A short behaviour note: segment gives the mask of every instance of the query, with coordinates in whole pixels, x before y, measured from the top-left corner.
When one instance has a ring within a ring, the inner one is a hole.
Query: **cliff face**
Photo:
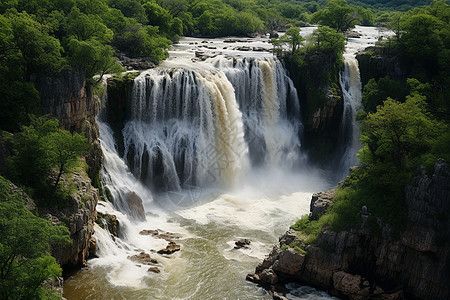
[[[391,79],[396,80],[405,79],[409,71],[405,67],[405,63],[401,62],[399,57],[390,53],[386,49],[378,47],[369,47],[355,56],[358,61],[360,70],[362,84],[365,85],[371,78],[375,78],[377,80],[382,77],[389,75]]]
[[[79,172],[74,173],[72,180],[75,185],[77,192],[70,195],[68,207],[64,209],[55,209],[46,211],[46,217],[56,223],[61,222],[65,223],[69,228],[73,242],[72,247],[54,250],[54,255],[61,265],[80,266],[84,265],[89,254],[89,249],[93,242],[92,237],[96,215],[95,207],[98,201],[98,191],[90,183],[99,184],[99,173],[103,159],[99,139],[99,131],[96,119],[100,109],[100,98],[93,95],[90,87],[87,83],[82,72],[66,70],[52,77],[36,76],[32,79],[41,96],[41,109],[42,113],[51,115],[59,119],[61,127],[66,130],[78,132],[84,132],[91,145],[89,154],[85,158],[88,166],[87,175]]]
[[[58,119],[59,119],[61,128],[73,132],[84,132],[91,145],[90,152],[86,157],[89,168],[88,174],[93,180],[97,178],[101,167],[102,157],[102,153],[99,141],[99,130],[96,121],[101,105],[99,97],[92,94],[91,88],[87,83],[84,76],[81,72],[66,70],[57,75],[51,77],[45,76],[35,76],[33,79],[35,85],[41,96],[41,112],[44,114],[49,114]]]
[[[69,229],[72,244],[68,247],[53,249],[52,254],[60,265],[68,267],[76,267],[85,266],[88,257],[95,254],[95,241],[92,237],[94,230],[94,225],[97,215],[95,208],[98,202],[98,192],[96,188],[92,187],[91,182],[87,174],[81,171],[70,174],[70,181],[65,176],[61,183],[66,189],[70,184],[74,184],[73,191],[68,198],[66,207],[62,208],[58,208],[40,209],[40,215],[55,224],[65,223]]]
[[[303,147],[307,150],[310,160],[316,163],[325,163],[333,158],[333,154],[338,144],[339,130],[343,112],[343,103],[342,92],[339,87],[338,76],[339,71],[334,64],[332,58],[325,54],[320,52],[309,54],[302,58],[305,62],[299,65],[291,58],[285,58],[285,66],[297,90],[302,110],[302,117],[304,128],[304,134]]]
[[[450,295],[448,283],[450,279],[450,224],[448,217],[450,210],[450,169],[442,159],[435,164],[434,174],[430,177],[423,174],[414,178],[406,188],[406,202],[408,209],[408,218],[405,228],[398,238],[391,235],[390,225],[378,222],[381,235],[372,233],[368,228],[363,227],[349,231],[335,232],[327,230],[322,232],[314,245],[303,245],[307,254],[303,254],[281,245],[298,245],[303,243],[295,231],[289,230],[280,240],[280,245],[276,245],[267,259],[257,267],[255,274],[249,275],[248,279],[273,288],[274,284],[289,281],[298,281],[328,290],[334,295],[347,297],[351,299],[366,299],[370,298],[385,299],[400,299],[404,296],[413,299],[448,299]],[[362,211],[362,219],[367,212]]]

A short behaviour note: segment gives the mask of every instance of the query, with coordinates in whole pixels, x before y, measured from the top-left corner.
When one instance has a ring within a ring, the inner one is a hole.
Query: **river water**
[[[115,134],[109,127],[107,120],[99,120],[100,136],[104,156],[103,183],[111,192],[114,204],[100,201],[97,211],[116,215],[120,225],[119,237],[112,237],[110,233],[96,225],[97,258],[87,261],[89,266],[66,279],[64,287],[64,297],[68,299],[271,299],[262,288],[244,280],[271,250],[272,246],[296,219],[309,212],[309,205],[312,193],[332,187],[335,183],[326,182],[324,171],[311,168],[302,152],[302,126],[296,91],[279,61],[264,49],[272,49],[266,38],[229,40],[184,38],[170,52],[170,58],[157,68],[143,72],[135,80],[129,104],[129,119],[122,130],[124,151],[119,153]],[[358,134],[354,120],[354,112],[360,100],[359,72],[353,53],[377,41],[380,33],[373,27],[356,27],[363,36],[358,39],[349,39],[345,56],[346,66],[341,76],[345,101],[349,103],[350,131],[345,134],[343,169],[355,163]],[[181,250],[170,255],[155,253],[167,246],[167,241],[151,235],[140,235],[142,230],[176,233]],[[313,299],[330,298],[325,293],[290,284],[290,299]],[[149,265],[131,261],[130,257],[144,251],[159,262],[155,265],[161,273],[148,272]],[[145,219],[133,209],[129,199],[131,194],[142,201],[145,212]],[[235,241],[243,238],[249,239],[251,243],[248,249],[234,249]]]

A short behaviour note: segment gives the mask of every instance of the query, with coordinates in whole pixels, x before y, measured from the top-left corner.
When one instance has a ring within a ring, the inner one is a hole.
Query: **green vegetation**
[[[62,174],[67,172],[80,165],[80,158],[86,151],[88,146],[87,140],[83,135],[76,133],[71,134],[64,130],[58,128],[59,121],[55,119],[49,119],[45,116],[37,118],[32,117],[30,126],[23,126],[21,132],[16,133],[12,141],[13,145],[13,154],[9,159],[10,166],[9,167],[10,172],[9,177],[26,189],[28,193],[42,205],[53,205],[60,200],[56,192]]]
[[[319,23],[331,27],[335,29],[339,32],[345,31],[352,27],[358,23],[358,14],[357,10],[349,6],[346,0],[330,0],[325,7],[314,14],[312,18],[312,22]]]
[[[23,194],[13,189],[10,182],[0,176],[0,299],[20,299],[57,298],[54,294],[42,285],[45,280],[61,275],[62,270],[50,254],[50,245],[69,245],[70,241],[68,228],[64,226],[53,226],[50,221],[39,218],[26,209]]]
[[[361,207],[366,206],[370,215],[364,225],[374,233],[380,233],[380,223],[389,224],[393,234],[398,233],[405,224],[407,210],[404,203],[404,187],[417,173],[418,166],[425,166],[429,174],[438,157],[450,160],[449,108],[448,61],[450,29],[450,7],[442,1],[432,1],[431,5],[401,14],[395,14],[390,23],[397,35],[390,40],[382,43],[383,49],[375,51],[380,55],[397,58],[403,70],[409,78],[393,80],[388,76],[370,79],[364,87],[362,110],[359,114],[361,125],[361,140],[363,147],[359,153],[361,166],[352,172],[338,188],[332,204],[324,215],[317,220],[311,220],[306,215],[291,227],[298,231],[306,243],[316,243],[318,234],[325,228],[338,231],[362,227]]]

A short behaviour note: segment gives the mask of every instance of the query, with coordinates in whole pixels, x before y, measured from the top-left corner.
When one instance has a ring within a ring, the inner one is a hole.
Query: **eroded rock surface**
[[[450,174],[448,164],[440,158],[435,165],[434,172],[430,178],[425,172],[415,177],[405,189],[405,197],[408,213],[406,226],[399,236],[394,236],[388,224],[378,221],[379,234],[375,234],[367,228],[360,228],[347,231],[337,232],[326,230],[320,233],[315,244],[304,246],[304,255],[282,245],[302,245],[292,230],[280,238],[280,244],[275,246],[270,254],[256,269],[255,274],[250,274],[247,279],[261,284],[266,287],[274,284],[276,277],[278,284],[291,281],[298,281],[327,290],[334,295],[355,299],[402,299],[403,297],[417,299],[448,299],[450,295],[449,291],[450,273],[450,224],[448,216],[450,212]],[[370,213],[362,209],[361,214]],[[316,208],[312,204],[311,209]]]

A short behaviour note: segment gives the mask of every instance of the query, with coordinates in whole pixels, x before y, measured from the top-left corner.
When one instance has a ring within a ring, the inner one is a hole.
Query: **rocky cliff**
[[[373,47],[369,47],[364,50],[356,54],[356,59],[358,60],[360,71],[362,84],[365,85],[372,78],[378,79],[387,75],[389,75],[391,79],[395,80],[406,79],[409,72],[407,66],[402,62],[400,57],[390,52],[390,48]]]
[[[69,70],[65,70],[59,74],[51,77],[47,76],[34,76],[33,80],[40,94],[41,100],[41,110],[43,114],[49,114],[58,119],[62,128],[73,132],[84,132],[91,145],[89,154],[85,158],[88,167],[87,175],[83,172],[75,172],[70,179],[66,178],[64,184],[71,184],[75,185],[74,191],[70,196],[67,207],[63,209],[49,209],[44,212],[46,217],[56,223],[61,222],[66,224],[70,231],[73,242],[71,247],[63,249],[55,249],[54,254],[60,264],[70,266],[81,266],[85,264],[91,250],[93,243],[92,237],[96,215],[95,207],[98,201],[98,190],[91,185],[99,186],[99,173],[102,162],[102,153],[99,141],[99,131],[96,119],[101,106],[99,97],[94,95],[82,72]]]
[[[400,299],[404,297],[414,299],[448,299],[450,295],[448,282],[450,282],[450,224],[448,217],[450,210],[450,169],[445,161],[439,160],[435,165],[433,176],[428,177],[424,172],[412,180],[405,190],[408,213],[407,224],[398,237],[394,235],[389,225],[378,222],[380,234],[376,234],[364,226],[360,228],[347,231],[337,232],[326,230],[320,233],[316,242],[306,246],[297,232],[291,230],[281,237],[279,245],[275,246],[270,254],[256,269],[255,273],[248,276],[249,280],[259,283],[272,290],[276,290],[280,284],[291,281],[300,282],[328,290],[331,294],[350,299]],[[323,200],[320,194],[313,197],[312,212],[317,204],[321,206],[321,212],[325,203],[330,201],[327,193]],[[363,207],[361,213],[362,219],[369,213]]]
[[[99,131],[96,119],[100,109],[101,105],[99,97],[93,94],[90,86],[87,82],[83,73],[79,71],[65,70],[59,74],[52,76],[35,76],[32,78],[39,93],[41,98],[41,112],[44,114],[49,114],[58,119],[62,128],[74,132],[84,132],[91,145],[90,152],[86,157],[86,161],[89,166],[88,174],[93,180],[97,180],[102,161],[102,153],[99,141]]]
[[[315,163],[325,164],[333,158],[333,154],[338,144],[339,130],[343,112],[343,103],[342,92],[339,86],[339,69],[333,59],[329,55],[319,52],[314,53],[310,53],[301,58],[304,63],[297,63],[293,57],[286,57],[284,60],[285,66],[297,90],[300,102],[302,117],[304,128],[304,137],[302,146],[308,153],[310,160]]]

